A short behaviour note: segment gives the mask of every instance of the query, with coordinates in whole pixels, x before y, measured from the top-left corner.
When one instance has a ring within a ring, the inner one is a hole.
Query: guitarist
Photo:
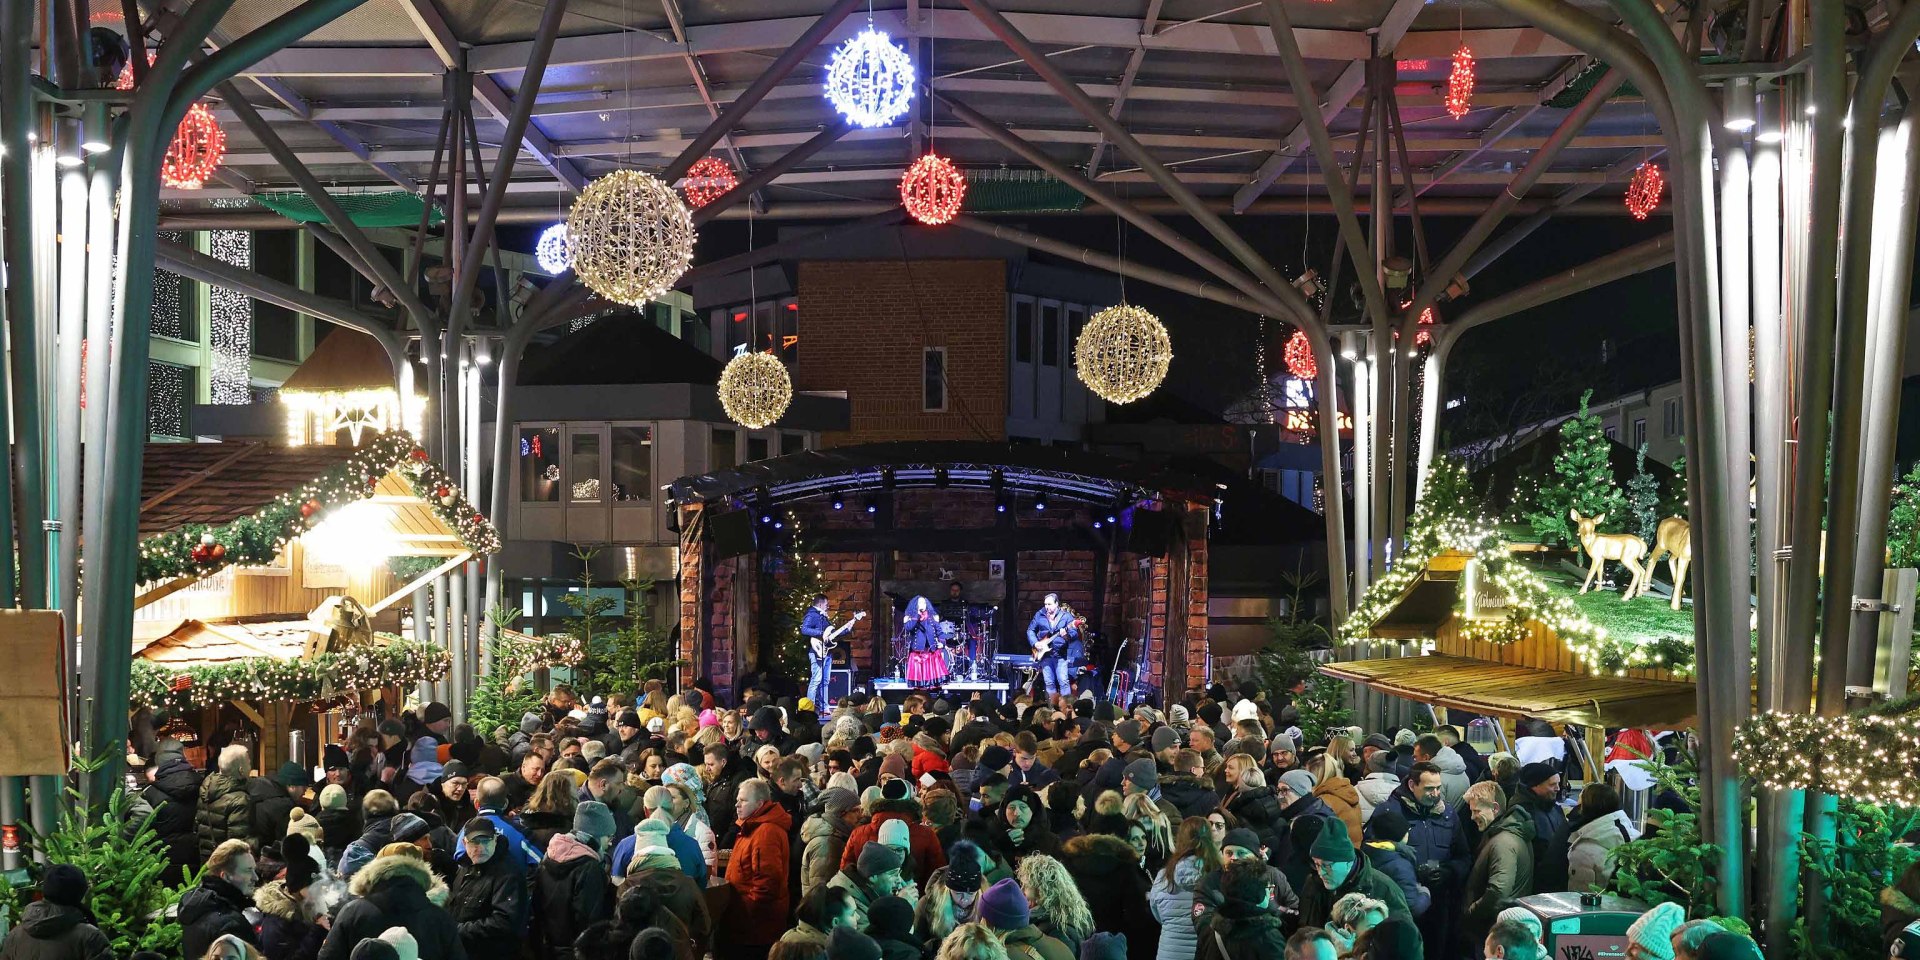
[[[813,598],[799,631],[807,639],[810,674],[806,694],[814,702],[816,709],[824,713],[828,706],[829,683],[833,660],[832,653],[838,639],[863,617],[865,613],[858,613],[844,624],[834,627],[827,613],[828,601],[824,594],[818,594]]]
[[[1078,622],[1072,611],[1060,603],[1057,594],[1050,593],[1044,596],[1043,608],[1034,615],[1026,632],[1048,696],[1058,706],[1070,701],[1072,694],[1070,675],[1072,667],[1069,645],[1081,639]]]

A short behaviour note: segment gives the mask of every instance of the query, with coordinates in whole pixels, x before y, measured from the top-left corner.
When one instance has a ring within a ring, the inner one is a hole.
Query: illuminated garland
[[[311,660],[262,656],[215,664],[179,667],[137,658],[132,662],[131,699],[136,706],[182,710],[209,707],[236,699],[296,703],[326,699],[347,692],[393,687],[408,687],[445,678],[450,669],[450,655],[445,648],[379,633],[380,644],[319,655]]]
[[[1920,730],[1920,714],[1823,716],[1769,712],[1749,718],[1734,734],[1733,756],[1742,774],[1772,789],[1812,790],[1881,804],[1920,807]]]
[[[150,583],[186,576],[206,577],[232,565],[263,565],[272,563],[287,543],[320,524],[331,510],[368,498],[381,478],[396,469],[408,482],[414,495],[425,501],[460,538],[463,545],[477,554],[498,553],[502,544],[497,530],[466,500],[454,483],[405,432],[377,434],[345,463],[323,475],[281,495],[252,514],[220,525],[190,524],[141,539],[136,581]]]
[[[1471,49],[1464,44],[1453,55],[1447,91],[1444,97],[1444,106],[1448,113],[1457,120],[1470,112],[1476,77],[1475,61]]]
[[[507,677],[519,677],[538,669],[556,667],[577,667],[586,660],[586,650],[579,640],[568,634],[556,634],[538,636],[503,630],[495,648],[495,671]]]

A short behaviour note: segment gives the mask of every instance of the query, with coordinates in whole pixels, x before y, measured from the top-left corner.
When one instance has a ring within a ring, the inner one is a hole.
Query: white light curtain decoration
[[[209,286],[209,301],[210,399],[213,404],[246,404],[251,402],[251,336],[255,305],[251,297],[222,286]],[[240,230],[217,230],[209,232],[209,253],[216,259],[247,271],[254,269],[254,246],[252,232]]]
[[[367,434],[403,430],[417,437],[421,431],[425,399],[416,396],[412,402],[402,405],[399,391],[392,388],[370,388],[344,391],[303,391],[282,389],[278,396],[287,413],[289,445],[332,445],[341,430],[347,431],[349,445],[358,446]]]
[[[856,126],[871,128],[888,125],[906,113],[912,100],[915,77],[914,65],[906,51],[893,43],[887,35],[870,26],[836,49],[829,65],[825,86],[826,96],[838,112]]]
[[[686,204],[670,186],[645,172],[619,170],[593,181],[575,200],[565,224],[571,262],[578,278],[590,289],[611,301],[637,307],[668,291],[690,265],[696,233]]]

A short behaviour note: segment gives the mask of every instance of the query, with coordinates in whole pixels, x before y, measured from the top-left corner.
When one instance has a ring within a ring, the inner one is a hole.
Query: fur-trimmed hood
[[[1066,841],[1062,849],[1066,856],[1078,858],[1106,857],[1120,864],[1132,864],[1140,858],[1127,842],[1119,838],[1104,834],[1084,834]]]
[[[427,863],[408,856],[384,856],[375,859],[355,873],[349,884],[349,891],[356,899],[369,896],[376,885],[385,880],[398,877],[411,878],[421,887],[430,902],[442,907],[450,900],[450,892],[444,882],[434,874]]]
[[[877,817],[881,813],[897,813],[906,816],[911,823],[919,823],[923,816],[923,808],[918,800],[911,798],[898,800],[882,799],[875,802],[872,808],[872,814]]]
[[[254,904],[263,914],[292,922],[306,922],[301,906],[299,898],[285,890],[285,879],[277,879],[257,888],[253,897]]]
[[[1883,907],[1910,917],[1920,917],[1920,902],[1895,887],[1889,886],[1880,891],[1878,902]]]

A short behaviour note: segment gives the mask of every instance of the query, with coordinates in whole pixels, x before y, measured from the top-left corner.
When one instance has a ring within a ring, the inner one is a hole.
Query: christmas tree
[[[766,648],[773,662],[765,665],[790,677],[806,678],[810,665],[805,641],[799,630],[814,597],[826,592],[827,581],[817,558],[809,554],[802,526],[790,513],[786,521],[794,532],[779,556],[774,595],[774,616],[767,621],[774,632]]]
[[[1687,488],[1688,484],[1686,457],[1682,455],[1674,460],[1672,467],[1673,474],[1668,483],[1661,502],[1661,516],[1689,517]]]
[[[1584,517],[1606,516],[1601,528],[1611,531],[1623,528],[1627,522],[1627,503],[1616,483],[1609,462],[1610,440],[1603,434],[1598,417],[1590,412],[1588,407],[1592,394],[1590,389],[1582,397],[1578,412],[1560,425],[1560,447],[1553,461],[1554,476],[1541,484],[1539,494],[1541,509],[1528,518],[1535,531],[1546,542],[1573,544],[1578,552],[1578,543],[1569,513],[1576,510]]]
[[[1630,529],[1649,545],[1654,542],[1660,515],[1661,490],[1658,481],[1646,468],[1647,448],[1643,443],[1636,452],[1636,471],[1627,488],[1626,496],[1633,523]]]

